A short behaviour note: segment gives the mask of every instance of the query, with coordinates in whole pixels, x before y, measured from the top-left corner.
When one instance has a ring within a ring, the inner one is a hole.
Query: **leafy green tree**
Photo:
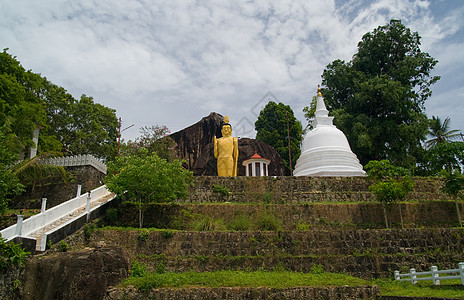
[[[0,129],[0,139],[3,143],[0,143],[0,213],[4,211],[7,207],[7,205],[12,196],[16,195],[23,191],[23,185],[19,181],[18,177],[14,175],[12,171],[10,170],[10,166],[17,160],[17,156],[12,151],[8,149],[7,145],[4,141],[8,140],[8,134],[6,126],[2,126]]]
[[[409,170],[405,169],[405,168],[393,166],[389,161],[385,160],[379,161],[371,161],[364,167],[368,176],[367,179],[375,181],[369,187],[369,189],[375,196],[378,201],[383,204],[385,224],[388,229],[387,208],[390,208],[393,203],[403,200],[414,187],[414,183],[410,175]],[[401,224],[402,228],[404,227],[401,206],[399,204]]]
[[[118,121],[114,110],[94,102],[92,97],[82,95],[80,100],[76,100],[63,88],[55,85],[40,75],[24,69],[16,58],[12,56],[4,49],[0,56],[0,126],[8,123],[15,137],[11,142],[15,152],[19,153],[32,146],[32,134],[37,124],[42,127],[39,137],[39,153],[58,151],[67,155],[92,154],[98,157],[110,160],[116,156],[118,131]]]
[[[428,126],[427,118],[424,112],[424,103],[431,94],[430,88],[440,77],[430,75],[438,61],[420,49],[420,36],[406,27],[399,20],[391,20],[389,24],[379,27],[372,32],[366,33],[358,44],[358,51],[348,63],[337,59],[327,66],[322,75],[324,88],[322,92],[329,110],[335,118],[333,123],[346,134],[351,147],[363,165],[372,160],[387,159],[398,165],[413,168],[422,148],[421,143],[425,138]]]
[[[282,103],[277,103],[270,101],[261,111],[255,124],[255,128],[257,132],[256,139],[264,142],[273,147],[279,154],[282,158],[287,169],[290,170],[289,147],[289,140],[288,128],[290,133],[290,143],[292,166],[293,169],[300,154],[300,146],[303,136],[303,131],[301,122],[296,119],[292,110],[289,106]]]
[[[419,167],[424,175],[432,176],[436,176],[444,172],[449,173],[462,172],[462,166],[464,163],[464,144],[461,142],[439,142],[434,145],[427,150],[424,155],[424,162]]]
[[[6,52],[6,48],[0,55],[0,126],[7,125],[16,137],[9,142],[13,142],[10,146],[14,152],[19,153],[25,150],[32,145],[32,134],[37,124],[44,125],[46,120],[46,115],[43,102],[42,102],[38,88],[41,81],[40,76],[24,69],[15,58]]]
[[[139,227],[143,228],[143,218],[145,209],[149,203],[158,203],[171,202],[180,198],[185,198],[188,194],[188,188],[191,184],[193,179],[193,174],[182,167],[182,161],[177,160],[170,162],[161,158],[155,153],[148,154],[148,150],[144,149],[136,155],[118,157],[115,161],[108,164],[108,175],[106,179],[106,184],[109,190],[120,195],[126,193],[130,199],[137,203],[139,211]]]
[[[317,97],[313,95],[310,105],[303,108],[303,112],[305,117],[308,122],[306,129],[312,130],[313,129],[312,124],[312,122],[315,116],[317,101]]]
[[[74,155],[81,154],[92,154],[110,161],[116,156],[117,148],[118,128],[119,124],[114,110],[94,102],[92,97],[82,95],[80,100],[71,106],[71,110],[73,121],[69,126],[69,133],[60,137],[63,144],[66,150]]]
[[[140,136],[133,141],[129,140],[128,142],[121,145],[121,155],[135,155],[139,153],[143,149],[147,149],[149,154],[155,152],[158,156],[167,160],[172,161],[177,158],[177,153],[175,149],[177,145],[169,136],[170,130],[165,126],[153,125],[151,126],[147,126],[140,128]]]
[[[449,142],[459,136],[460,136],[460,130],[450,130],[450,118],[448,117],[442,122],[438,116],[432,116],[432,118],[429,122],[429,127],[428,136],[430,136],[430,139],[426,141],[426,146],[430,148],[440,143],[445,143]]]
[[[461,215],[459,207],[458,198],[461,195],[464,188],[464,175],[459,173],[455,173],[453,172],[446,175],[444,181],[444,185],[442,189],[444,191],[453,198],[455,202],[455,206],[459,224],[460,227],[462,227],[462,222]]]

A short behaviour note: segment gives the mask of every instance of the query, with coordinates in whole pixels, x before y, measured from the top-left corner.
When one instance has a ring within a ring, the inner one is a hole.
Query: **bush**
[[[116,223],[118,219],[118,209],[114,208],[108,208],[106,211],[106,219],[110,226]]]
[[[70,248],[68,243],[63,240],[61,240],[58,245],[58,248],[60,252],[67,252],[69,249]]]
[[[144,242],[148,240],[149,233],[148,229],[144,228],[145,229],[140,230],[139,235],[139,239]]]
[[[252,225],[252,221],[250,217],[242,214],[239,214],[234,216],[229,226],[228,225],[229,229],[236,231],[246,231],[251,229]]]
[[[223,196],[225,197],[229,195],[230,192],[228,188],[223,186],[214,184],[212,189],[214,193],[218,193]]]
[[[130,276],[135,278],[142,277],[146,275],[146,266],[145,264],[141,264],[137,261],[132,262],[132,266],[130,272]]]
[[[213,218],[209,216],[205,216],[201,215],[201,216],[197,218],[192,221],[192,226],[193,230],[198,231],[213,231],[224,230],[225,228],[224,224],[222,219],[219,219]]]
[[[25,251],[21,246],[14,243],[13,241],[7,242],[4,238],[0,237],[0,269],[4,270],[12,266],[24,266],[24,259],[31,253]]]
[[[275,215],[268,212],[259,215],[257,221],[256,225],[258,230],[267,231],[281,231],[282,229],[282,224],[281,220],[276,217]]]

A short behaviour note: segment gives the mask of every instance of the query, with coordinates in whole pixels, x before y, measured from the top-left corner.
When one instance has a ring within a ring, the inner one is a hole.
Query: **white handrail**
[[[59,157],[42,159],[41,162],[45,164],[61,166],[75,166],[90,165],[106,175],[107,169],[105,164],[92,155],[87,155],[82,155],[63,157]]]
[[[22,222],[21,231],[20,236],[26,237],[35,231],[57,220],[79,208],[85,206],[87,201],[88,193],[84,193],[83,195],[76,197],[51,208],[42,213],[30,217]],[[7,240],[11,240],[17,236],[16,229],[17,224],[13,225],[0,231],[2,237]],[[91,191],[90,195],[93,199],[97,199],[109,193],[105,185],[103,185]]]

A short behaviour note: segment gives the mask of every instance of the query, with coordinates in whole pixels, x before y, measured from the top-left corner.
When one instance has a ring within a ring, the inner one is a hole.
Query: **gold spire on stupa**
[[[320,85],[318,85],[317,94],[317,96],[322,96]]]

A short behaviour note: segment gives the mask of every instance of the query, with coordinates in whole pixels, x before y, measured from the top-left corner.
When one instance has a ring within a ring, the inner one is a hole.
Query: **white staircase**
[[[108,191],[104,185],[93,190],[88,195],[87,193],[76,197],[48,210],[44,210],[40,213],[7,228],[1,231],[0,233],[7,241],[19,237],[36,240],[36,251],[45,251],[47,242],[47,237],[63,227],[67,226],[80,219],[86,216],[86,221],[89,221],[91,212],[99,208],[114,199],[116,195]]]

